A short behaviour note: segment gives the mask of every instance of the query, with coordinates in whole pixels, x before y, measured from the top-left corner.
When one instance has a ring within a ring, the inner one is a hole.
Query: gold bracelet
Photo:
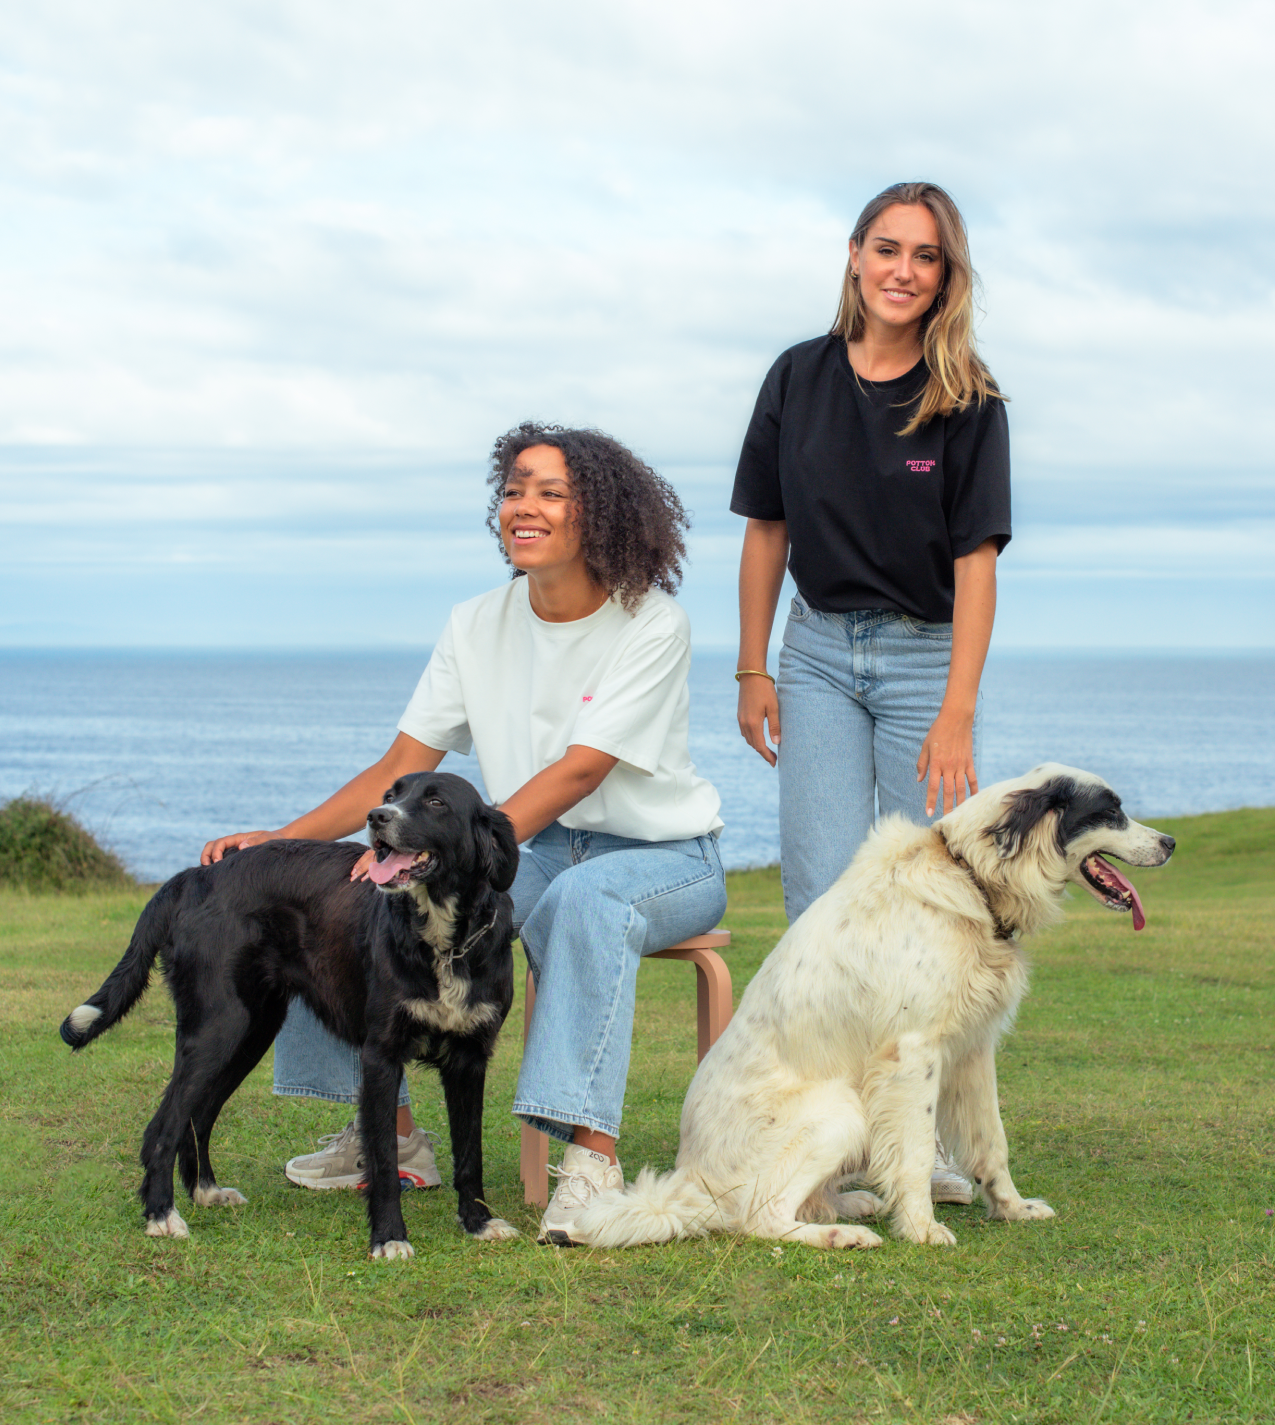
[[[744,676],[761,676],[766,678],[774,684],[776,680],[767,672],[763,670],[744,669],[736,672],[735,679],[737,682]]]

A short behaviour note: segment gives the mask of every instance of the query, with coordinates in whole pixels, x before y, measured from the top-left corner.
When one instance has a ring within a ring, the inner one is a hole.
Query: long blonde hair
[[[908,436],[936,415],[945,416],[964,408],[973,400],[980,404],[988,398],[1005,399],[978,353],[974,331],[975,295],[978,279],[972,266],[964,221],[953,200],[940,186],[925,181],[894,184],[875,196],[863,210],[850,238],[861,249],[873,222],[889,207],[924,205],[934,218],[940,239],[943,276],[939,291],[922,319],[921,340],[929,377],[916,409],[899,434]],[[850,343],[861,339],[865,328],[866,311],[852,262],[848,260],[836,319],[830,332]]]

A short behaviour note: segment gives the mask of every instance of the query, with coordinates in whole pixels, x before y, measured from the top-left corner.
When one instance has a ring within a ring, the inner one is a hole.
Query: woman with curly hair
[[[877,809],[924,823],[976,791],[979,685],[996,609],[996,559],[1010,539],[1009,440],[1003,399],[976,349],[973,327],[975,279],[963,220],[950,195],[933,183],[901,183],[886,189],[866,205],[852,233],[838,316],[830,333],[784,351],[765,378],[741,454],[730,508],[747,519],[740,570],[739,727],[747,742],[779,771],[781,864],[787,915],[793,921],[842,874],[870,829]],[[785,566],[797,582],[774,681],[767,669],[768,645]],[[971,1188],[939,1157],[932,1188],[936,1200],[969,1202]]]
[[[719,797],[696,773],[688,753],[689,622],[671,596],[680,582],[687,518],[672,487],[624,447],[600,432],[527,423],[499,438],[492,453],[488,523],[513,571],[511,583],[455,607],[385,755],[322,805],[279,830],[222,837],[203,848],[205,864],[228,850],[277,837],[336,838],[356,833],[396,777],[437,767],[447,752],[475,750],[488,791],[512,821],[522,850],[512,894],[515,923],[537,982],[537,998],[513,1106],[514,1114],[566,1144],[556,1191],[541,1222],[539,1240],[569,1246],[572,1220],[596,1192],[624,1181],[615,1154],[630,1052],[637,971],[641,957],[715,926],[726,906],[724,876],[717,846]],[[357,1102],[359,1055],[332,1038],[313,1017],[294,1006],[275,1045],[275,1092]],[[299,1185],[323,1188],[357,1185],[361,1144],[354,1122],[318,1153],[291,1160],[285,1171]],[[413,1122],[404,1084],[399,1098],[400,1170],[428,1187],[440,1183],[428,1142]],[[359,877],[373,857],[369,850],[353,870]]]

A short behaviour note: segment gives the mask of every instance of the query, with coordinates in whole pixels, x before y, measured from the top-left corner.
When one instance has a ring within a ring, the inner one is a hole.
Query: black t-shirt
[[[952,620],[955,561],[993,538],[1002,551],[1011,536],[1008,426],[1003,402],[993,398],[931,421],[906,438],[896,434],[908,421],[929,376],[923,360],[902,377],[874,383],[855,377],[842,337],[831,335],[796,345],[781,355],[766,377],[742,448],[730,509],[746,517],[787,522],[791,550],[789,568],[805,601],[824,613],[882,608],[936,623]]]

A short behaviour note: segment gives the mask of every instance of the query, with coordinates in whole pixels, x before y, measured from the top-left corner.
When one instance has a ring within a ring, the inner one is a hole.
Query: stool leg
[[[545,1209],[548,1204],[548,1136],[528,1124],[522,1123],[520,1137],[520,1178],[524,1184],[524,1203]],[[533,975],[529,967],[526,977],[524,1028],[524,1046],[527,1040],[536,995]]]
[[[724,961],[714,951],[691,951],[691,956],[697,972],[697,1038],[698,1060],[702,1060],[730,1022],[732,1014],[732,989],[729,971]]]
[[[687,961],[694,963],[697,973],[697,1040],[698,1058],[700,1062],[730,1022],[732,1015],[732,984],[728,968],[718,953],[710,948],[685,948],[675,947],[658,953],[657,957]]]

